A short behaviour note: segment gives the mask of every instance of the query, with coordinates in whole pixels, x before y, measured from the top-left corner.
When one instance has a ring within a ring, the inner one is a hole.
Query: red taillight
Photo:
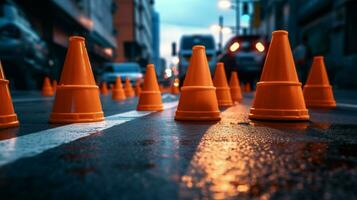
[[[265,48],[263,44],[260,42],[258,42],[255,44],[255,48],[260,52],[264,52]]]

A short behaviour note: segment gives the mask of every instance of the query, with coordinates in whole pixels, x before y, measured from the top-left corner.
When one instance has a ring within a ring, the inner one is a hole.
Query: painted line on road
[[[155,112],[147,111],[144,112],[133,110],[133,111],[126,112],[109,116],[104,119],[106,120],[101,122],[89,123],[71,124],[37,132],[18,137],[0,141],[0,166],[13,162],[21,158],[30,157],[35,156],[45,151],[76,140],[80,138],[85,137],[123,123],[142,117],[143,117]],[[168,109],[176,107],[178,102],[174,101],[175,102],[164,103],[164,109]]]
[[[13,99],[13,103],[27,102],[42,101],[54,100],[54,97],[44,97],[40,98],[19,98]]]
[[[54,100],[54,97],[40,97],[38,98],[15,98],[13,99],[13,103],[30,102],[39,101],[43,101]],[[170,94],[163,94],[162,97],[163,99],[170,98],[174,98],[177,96]]]
[[[337,107],[353,108],[357,109],[357,105],[355,104],[351,104],[341,103],[337,103]]]

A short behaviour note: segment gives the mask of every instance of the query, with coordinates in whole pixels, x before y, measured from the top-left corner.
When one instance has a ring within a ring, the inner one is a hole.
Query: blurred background
[[[68,36],[79,35],[86,37],[86,44],[96,81],[112,83],[117,76],[128,77],[132,82],[143,77],[147,63],[154,63],[160,83],[167,86],[175,78],[184,79],[191,53],[192,46],[199,44],[205,45],[211,72],[213,72],[216,62],[224,61],[228,77],[231,71],[238,71],[241,82],[253,84],[258,81],[273,30],[282,29],[289,31],[290,42],[300,80],[304,84],[311,64],[312,57],[316,55],[324,55],[331,83],[335,88],[352,89],[357,88],[357,26],[353,20],[357,19],[357,0],[351,0],[38,0],[34,1],[18,0],[2,0],[0,4],[0,58],[11,88],[18,90],[28,90],[40,88],[45,75],[58,81],[68,45]]]

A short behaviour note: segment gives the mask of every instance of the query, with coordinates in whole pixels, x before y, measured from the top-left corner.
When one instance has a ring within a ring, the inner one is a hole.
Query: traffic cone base
[[[232,87],[230,88],[232,100],[234,102],[236,102],[240,103],[242,100],[241,88],[239,87]]]
[[[146,73],[144,78],[144,82],[142,90],[139,97],[139,101],[137,106],[137,110],[140,111],[162,111],[163,109],[162,98],[161,93],[159,89],[159,87],[156,76],[155,68],[153,64],[148,64],[147,66]]]
[[[17,117],[17,115],[15,114],[11,114],[9,115],[4,115],[0,116],[0,127],[1,129],[4,128],[17,127],[19,124]]]
[[[179,103],[177,111],[176,110],[175,120],[199,121],[216,121],[220,120],[220,112],[218,109],[218,104],[215,92],[215,87],[211,86],[186,86],[181,88],[181,94]]]
[[[124,89],[126,97],[130,98],[135,96],[135,93],[133,89],[132,88],[130,89],[126,88]]]
[[[157,91],[141,91],[139,102],[137,108],[138,111],[162,111],[163,109],[162,99],[161,92]]]
[[[94,85],[87,85],[89,86],[81,85],[74,85],[76,86],[68,85],[58,85],[57,88],[57,92],[52,114],[50,116],[50,123],[78,123],[87,122],[104,121],[104,116],[101,107],[92,107],[92,105],[100,105],[99,92],[98,86]],[[76,112],[73,112],[73,108],[74,107]]]
[[[305,85],[303,91],[305,99],[305,102],[307,107],[316,108],[335,108],[336,106],[336,102],[334,99],[332,88],[330,85],[321,86],[319,85]]]
[[[115,100],[120,100],[118,101],[122,100],[125,100],[126,98],[125,93],[123,89],[117,89],[113,88],[112,93],[112,99]]]
[[[59,84],[57,87],[56,97],[54,102],[52,112],[49,119],[50,123],[74,123],[104,121],[104,116],[99,96],[99,89],[95,82],[85,45],[83,37],[75,36],[69,39],[69,44]]]
[[[324,56],[314,56],[313,62],[307,81],[303,89],[304,96],[307,107],[320,108],[336,108],[336,103],[331,85],[330,85],[324,62]]]
[[[249,118],[257,120],[277,120],[300,121],[304,121],[309,119],[308,111],[306,108],[304,101],[301,101],[302,96],[301,83],[295,82],[271,81],[267,82],[257,82],[257,92],[255,98],[254,106],[250,110]]]
[[[226,87],[216,87],[216,92],[218,104],[221,107],[228,107],[233,105],[232,96],[231,98],[230,88]]]

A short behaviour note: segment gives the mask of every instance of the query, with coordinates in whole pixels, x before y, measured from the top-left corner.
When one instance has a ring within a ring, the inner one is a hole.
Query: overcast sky
[[[217,3],[218,0],[155,0],[155,9],[160,13],[160,46],[161,56],[165,58],[169,64],[171,57],[171,43],[174,41],[179,42],[181,35],[186,34],[209,33],[214,35],[216,39],[216,43],[218,43],[218,33],[213,33],[210,29],[211,24],[218,24],[218,19],[221,14],[224,18],[224,24],[228,26],[235,26],[235,14],[233,10],[222,10],[218,8]],[[231,35],[225,35],[224,40],[230,39]]]

